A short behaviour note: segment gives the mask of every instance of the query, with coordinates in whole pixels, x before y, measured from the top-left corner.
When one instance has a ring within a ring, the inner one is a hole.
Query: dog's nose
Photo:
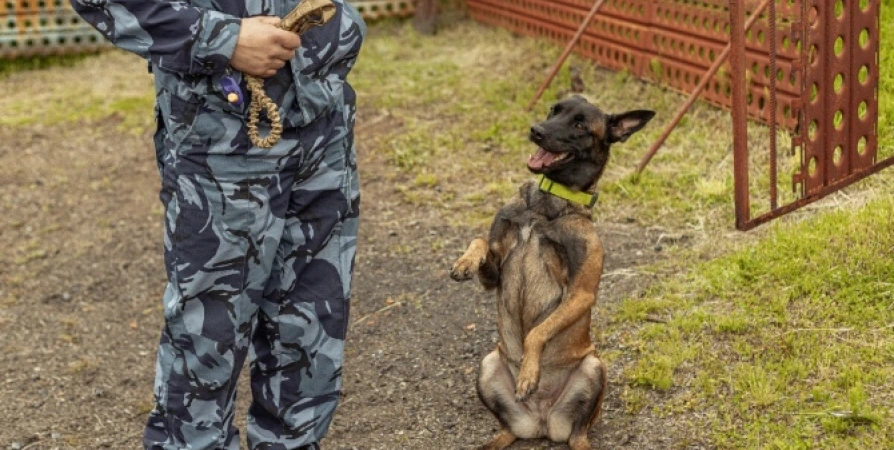
[[[530,131],[530,135],[531,139],[535,140],[539,140],[543,138],[544,136],[544,130],[540,127],[536,125],[535,125],[531,127]]]

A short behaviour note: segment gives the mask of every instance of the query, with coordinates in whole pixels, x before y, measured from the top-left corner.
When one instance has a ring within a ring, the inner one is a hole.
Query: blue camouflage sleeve
[[[184,74],[211,75],[224,72],[228,66],[236,45],[241,24],[240,18],[219,12],[191,6],[182,1],[150,0],[70,0],[75,11],[115,45],[149,60],[163,70]]]

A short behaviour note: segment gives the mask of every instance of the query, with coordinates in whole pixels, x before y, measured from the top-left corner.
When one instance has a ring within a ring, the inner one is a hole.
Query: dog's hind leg
[[[509,368],[503,361],[498,350],[494,350],[482,360],[477,387],[479,397],[484,404],[497,418],[501,425],[501,432],[481,449],[497,450],[507,447],[517,438],[526,439],[544,437],[544,432],[540,417],[536,416],[525,404],[516,401],[515,396],[514,382]]]
[[[587,434],[590,427],[600,414],[606,388],[606,369],[604,363],[593,353],[584,358],[575,370],[570,374],[562,391],[547,417],[547,434],[550,440],[557,442],[567,442],[572,450],[581,450],[590,448]]]
[[[503,450],[512,444],[517,438],[510,430],[505,427],[501,429],[500,433],[487,443],[479,447],[478,450]]]

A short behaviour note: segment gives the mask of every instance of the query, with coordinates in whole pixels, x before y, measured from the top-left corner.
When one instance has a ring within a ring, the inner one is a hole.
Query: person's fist
[[[230,64],[233,68],[247,74],[265,78],[271,77],[290,60],[301,43],[300,37],[296,34],[276,27],[280,22],[280,18],[268,16],[259,16],[250,18],[242,19],[240,31],[235,49]]]

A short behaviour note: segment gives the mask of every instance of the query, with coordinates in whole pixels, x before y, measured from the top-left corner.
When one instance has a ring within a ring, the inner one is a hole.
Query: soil
[[[159,182],[149,136],[120,133],[112,119],[106,123],[58,127],[0,128],[0,246],[0,335],[0,449],[139,449],[141,432],[151,403],[155,350],[162,324],[161,297],[165,282],[162,259],[162,211],[157,196]],[[459,284],[448,279],[447,268],[481,230],[451,227],[438,210],[402,204],[394,188],[395,170],[379,157],[361,147],[384,127],[362,127],[368,116],[361,113],[358,130],[363,196],[363,214],[346,355],[344,394],[324,449],[470,449],[492,438],[498,423],[476,399],[474,384],[479,360],[496,345],[494,300],[475,282]],[[606,249],[606,272],[594,317],[597,330],[609,322],[619,301],[646,287],[652,280],[634,269],[664,256],[654,248],[660,232],[642,228],[624,218],[597,224]],[[627,414],[618,395],[625,385],[613,367],[603,420],[591,432],[593,448],[655,449],[672,446],[671,426],[644,414]],[[515,443],[512,449],[567,448],[543,441]],[[617,335],[596,336],[599,350],[617,350]],[[239,402],[242,413],[248,405],[244,378]]]

